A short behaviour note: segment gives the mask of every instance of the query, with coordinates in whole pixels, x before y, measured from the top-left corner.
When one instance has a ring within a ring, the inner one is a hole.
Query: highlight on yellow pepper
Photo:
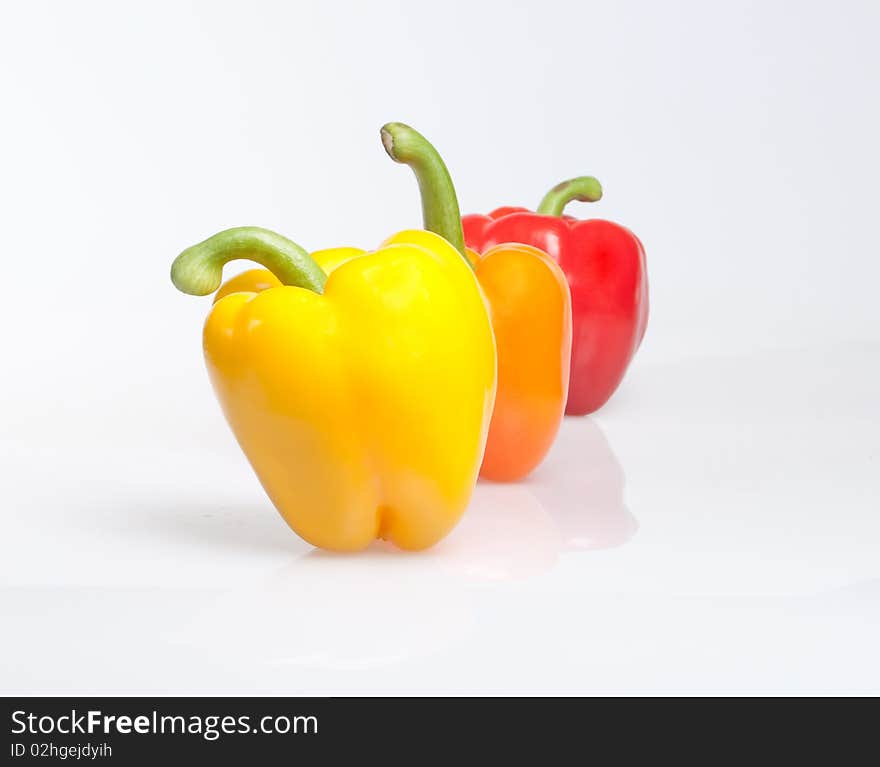
[[[472,271],[453,246],[433,232],[401,231],[372,253],[349,248],[320,251],[313,256],[283,236],[254,226],[223,231],[182,252],[172,265],[172,282],[186,294],[207,295],[219,289],[225,262],[246,258],[264,266],[233,278],[220,290],[204,326],[203,348],[211,381],[232,430],[273,504],[296,533],[317,547],[340,551],[361,550],[378,537],[414,551],[434,545],[452,529],[469,503],[482,460],[496,391],[496,349],[486,303]],[[333,269],[328,278],[318,261]]]

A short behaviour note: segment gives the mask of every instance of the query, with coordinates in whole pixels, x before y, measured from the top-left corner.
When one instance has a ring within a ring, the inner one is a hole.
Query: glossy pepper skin
[[[415,173],[421,193],[425,228],[442,235],[471,263],[488,302],[498,353],[498,389],[480,476],[495,481],[514,481],[527,475],[544,459],[552,444],[562,421],[568,389],[572,326],[571,294],[563,271],[545,252],[517,241],[500,241],[480,254],[465,251],[460,212],[454,188],[442,158],[424,137],[402,123],[389,123],[381,131],[386,150],[393,160],[410,166]]]
[[[568,389],[572,331],[572,315],[570,293],[563,272],[544,252],[530,246],[512,243],[493,246],[481,256],[476,255],[475,272],[489,304],[498,353],[498,389],[480,476],[497,481],[514,481],[526,476],[543,461],[554,441],[562,421]]]
[[[580,220],[561,215],[565,204],[571,200],[594,201],[601,197],[601,188],[595,178],[581,177],[558,185],[544,198],[536,213],[523,208],[503,207],[488,215],[467,215],[462,219],[466,245],[478,252],[486,252],[501,243],[517,242],[531,245],[545,252],[558,263],[566,275],[571,291],[573,323],[570,381],[566,414],[583,415],[599,409],[616,390],[644,336],[648,317],[648,287],[645,252],[640,240],[629,230],[613,222],[598,219]]]
[[[250,258],[269,269],[246,272],[223,285],[204,326],[203,347],[210,378],[233,432],[275,507],[299,535],[317,547],[339,551],[359,551],[379,537],[411,551],[431,546],[452,530],[470,499],[484,451],[496,385],[495,345],[485,301],[471,271],[448,242],[428,232],[401,232],[373,253],[350,248],[321,252],[321,261],[337,264],[329,277],[300,246],[268,230],[245,227],[222,232],[180,254],[172,269],[172,279],[182,291],[203,296],[218,290],[223,264],[233,258]]]

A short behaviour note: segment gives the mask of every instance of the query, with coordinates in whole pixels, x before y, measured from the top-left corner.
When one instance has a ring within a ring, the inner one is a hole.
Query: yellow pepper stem
[[[456,248],[470,265],[466,253],[459,206],[453,182],[446,166],[438,152],[425,137],[406,124],[394,122],[381,127],[381,138],[387,153],[396,162],[409,165],[416,177],[421,195],[424,228],[441,236]]]
[[[182,252],[174,261],[171,268],[171,278],[174,285],[184,293],[201,296],[215,292],[221,286],[223,266],[230,261],[240,259],[251,260],[270,270],[283,284],[305,288],[321,294],[327,277],[308,252],[292,241],[272,231],[257,227],[238,227],[222,231]]]

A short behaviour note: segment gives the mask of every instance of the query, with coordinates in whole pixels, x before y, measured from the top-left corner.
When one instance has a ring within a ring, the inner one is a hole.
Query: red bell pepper
[[[466,246],[480,253],[502,243],[523,243],[543,250],[559,263],[569,283],[572,301],[573,327],[570,383],[565,414],[582,415],[595,411],[607,401],[619,384],[644,335],[648,316],[648,288],[645,253],[642,243],[631,231],[613,222],[598,219],[580,220],[562,214],[565,206],[572,200],[591,202],[601,199],[603,189],[593,177],[579,177],[559,184],[546,195],[535,213],[520,207],[501,207],[487,215],[467,215],[462,218]]]

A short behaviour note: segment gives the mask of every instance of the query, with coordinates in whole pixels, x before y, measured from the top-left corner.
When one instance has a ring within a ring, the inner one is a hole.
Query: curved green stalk
[[[311,256],[300,246],[279,234],[259,227],[238,227],[222,231],[183,251],[174,261],[171,268],[171,280],[179,290],[190,295],[209,295],[221,286],[223,266],[230,261],[240,259],[252,260],[270,270],[283,284],[305,288],[322,294],[327,277]]]
[[[394,161],[410,166],[416,176],[421,196],[424,228],[441,236],[453,245],[470,265],[466,255],[459,205],[452,180],[445,164],[437,151],[426,138],[409,126],[398,122],[391,122],[381,128],[381,138],[387,153]]]
[[[546,194],[537,208],[537,213],[552,216],[561,216],[566,205],[571,201],[592,202],[600,200],[602,196],[602,188],[598,180],[589,176],[583,176],[564,181],[557,185]]]

